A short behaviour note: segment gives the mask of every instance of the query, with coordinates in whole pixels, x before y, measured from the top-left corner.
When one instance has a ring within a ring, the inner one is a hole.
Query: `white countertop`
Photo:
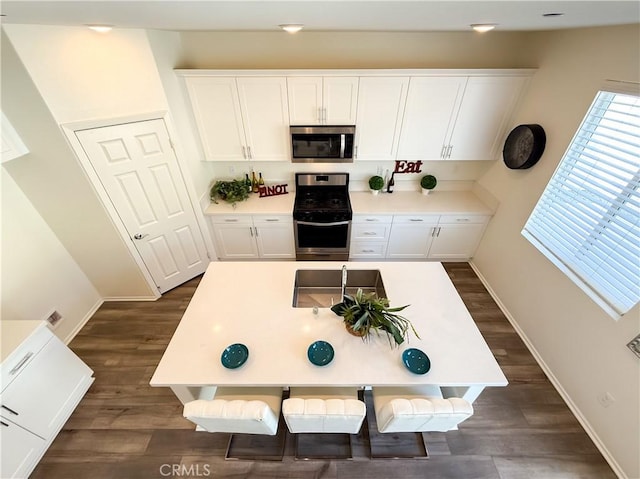
[[[334,385],[365,386],[429,384],[444,386],[505,386],[508,382],[441,264],[433,262],[346,263],[350,269],[379,269],[392,306],[410,305],[402,314],[412,321],[421,338],[413,337],[398,348],[390,347],[386,335],[372,335],[368,343],[347,333],[341,318],[327,308],[321,308],[318,316],[314,316],[311,308],[293,308],[292,303],[295,271],[299,269],[338,269],[342,265],[335,262],[214,262],[210,264],[194,295],[151,380],[151,386],[194,386],[221,385],[300,386]],[[431,358],[432,368],[426,375],[417,375],[408,371],[401,362],[401,352],[408,347],[419,347]],[[335,349],[335,358],[328,366],[316,367],[307,360],[306,352],[309,344],[320,339],[329,341]],[[238,369],[228,370],[221,365],[220,357],[225,347],[236,342],[244,343],[250,350],[248,361]]]
[[[433,191],[428,196],[416,191],[398,191],[391,194],[382,193],[374,195],[367,191],[349,191],[353,214],[456,214],[460,213],[476,215],[492,215],[493,211],[487,206],[471,191]],[[288,194],[261,198],[252,194],[248,200],[237,203],[235,208],[230,204],[220,200],[218,204],[212,203],[203,211],[207,215],[234,214],[246,215],[259,214],[279,214],[292,215],[295,191]]]

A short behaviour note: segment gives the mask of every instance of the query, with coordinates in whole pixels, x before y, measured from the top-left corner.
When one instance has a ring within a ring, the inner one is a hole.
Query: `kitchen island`
[[[150,382],[151,386],[169,387],[183,403],[202,397],[214,386],[375,386],[434,385],[454,388],[457,395],[473,402],[486,386],[507,386],[507,380],[442,266],[436,262],[346,262],[347,269],[378,269],[392,307],[410,304],[402,313],[412,322],[420,337],[412,336],[399,347],[391,346],[386,335],[371,334],[367,342],[348,334],[341,319],[328,308],[320,308],[315,315],[313,308],[293,307],[295,274],[298,269],[341,269],[343,262],[212,262],[207,269]],[[431,370],[422,376],[406,370],[401,358],[402,352],[409,347],[420,348],[431,360]],[[316,340],[325,340],[333,345],[335,356],[332,362],[322,367],[313,365],[307,358],[307,347]],[[238,369],[226,369],[221,363],[221,354],[226,347],[235,343],[245,344],[249,350],[248,360]]]

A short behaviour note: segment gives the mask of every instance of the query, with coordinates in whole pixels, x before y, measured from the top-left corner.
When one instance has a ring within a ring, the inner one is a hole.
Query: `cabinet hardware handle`
[[[375,218],[366,218],[365,221],[370,222],[376,222],[379,220]]]
[[[441,227],[438,227],[437,230],[437,235],[439,238],[439,235],[441,231]]]
[[[239,220],[235,219],[226,219],[223,221],[228,222],[236,222]]]
[[[252,155],[251,148],[250,146],[247,146],[248,159],[252,159]]]
[[[363,232],[363,235],[366,236],[376,236],[376,233],[374,232]]]
[[[34,353],[32,352],[28,352],[13,369],[12,368],[8,374],[13,375],[18,372],[27,361],[32,357]]]
[[[424,219],[416,218],[411,218],[410,221],[415,222],[422,222],[423,220]]]
[[[259,235],[258,232],[257,227],[254,227],[255,233],[255,234],[256,239]]]
[[[245,146],[242,146],[242,150],[243,158],[246,159],[247,159],[246,149]]]
[[[448,147],[447,154],[447,159],[451,158],[451,156],[453,145],[449,145]]]
[[[3,426],[8,427],[10,426],[6,423],[2,421],[0,421],[0,424]]]
[[[458,222],[467,222],[471,220],[468,218],[459,218],[455,220]]]
[[[373,253],[376,251],[369,249],[365,250],[362,250],[363,253]]]
[[[264,221],[271,222],[278,222],[279,220],[280,219],[273,218],[269,218]]]
[[[432,228],[431,237],[433,238],[435,236],[436,228],[434,228],[436,227]]]
[[[354,150],[354,156],[357,160],[358,156],[358,145],[355,145]]]
[[[19,415],[18,413],[10,408],[4,405],[0,406],[4,409],[17,416]]]
[[[444,159],[445,157],[445,152],[447,147],[448,146],[443,144],[441,151],[440,157]]]
[[[253,229],[252,227],[248,228],[250,229],[250,233],[251,237],[255,236],[253,234]]]

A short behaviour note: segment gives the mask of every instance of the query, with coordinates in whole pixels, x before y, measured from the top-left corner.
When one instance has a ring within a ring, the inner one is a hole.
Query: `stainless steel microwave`
[[[292,153],[292,162],[297,163],[348,163],[353,162],[354,152],[354,146],[355,126],[330,126],[319,125],[315,126],[290,126]]]

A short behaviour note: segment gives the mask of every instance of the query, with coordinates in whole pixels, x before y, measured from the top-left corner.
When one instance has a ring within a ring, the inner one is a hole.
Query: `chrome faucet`
[[[347,279],[347,269],[346,265],[343,265],[342,268],[341,292],[341,301],[343,301],[345,296]]]

